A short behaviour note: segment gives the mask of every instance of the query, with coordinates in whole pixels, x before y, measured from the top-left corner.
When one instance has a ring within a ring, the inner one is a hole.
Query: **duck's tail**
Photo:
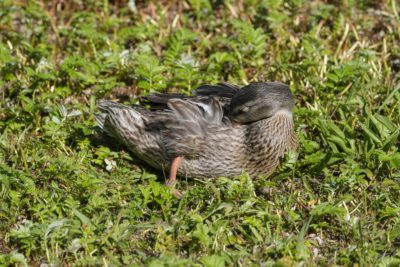
[[[140,113],[134,109],[128,106],[114,102],[106,100],[98,100],[97,105],[100,113],[96,115],[97,124],[101,130],[107,134],[124,142],[124,143],[128,143],[128,138],[131,137],[132,138],[138,130],[140,128],[143,126],[143,119]]]
[[[98,100],[97,105],[100,112],[96,117],[97,123],[102,132],[111,137],[115,142],[112,144],[122,144],[138,158],[146,162],[153,167],[160,169],[164,163],[168,161],[165,151],[158,145],[162,142],[160,138],[159,131],[148,131],[147,127],[149,127],[149,117],[150,113],[144,108],[137,106],[132,107],[106,100]],[[158,125],[153,125],[153,127],[161,127]]]
[[[96,119],[97,125],[101,130],[106,131],[105,124],[106,119],[109,114],[115,114],[116,110],[125,108],[127,107],[123,105],[118,103],[106,100],[98,100],[96,104],[101,113],[97,114],[96,115]]]
[[[99,113],[101,114],[96,114],[95,117],[97,126],[103,131],[104,131],[104,123],[107,115],[104,113]]]

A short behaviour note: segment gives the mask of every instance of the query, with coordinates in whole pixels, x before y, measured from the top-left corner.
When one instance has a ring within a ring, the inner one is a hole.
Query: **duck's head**
[[[235,94],[230,103],[230,117],[233,122],[244,124],[249,123],[268,118],[281,111],[291,114],[294,106],[294,99],[288,85],[275,82],[256,82],[248,85],[244,87]]]

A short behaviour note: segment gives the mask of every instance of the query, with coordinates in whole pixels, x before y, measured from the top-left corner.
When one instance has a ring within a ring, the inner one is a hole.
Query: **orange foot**
[[[171,165],[169,178],[166,183],[166,187],[167,185],[171,190],[173,195],[178,198],[181,198],[183,194],[180,191],[173,188],[176,182],[177,171],[181,162],[183,158],[184,157],[179,156],[175,158],[174,159]]]

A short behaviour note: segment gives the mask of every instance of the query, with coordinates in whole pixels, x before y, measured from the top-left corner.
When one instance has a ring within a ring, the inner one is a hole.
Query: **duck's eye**
[[[248,112],[249,111],[249,107],[247,106],[243,107],[240,111],[242,113]]]
[[[234,112],[235,115],[240,115],[245,113],[249,111],[250,108],[247,106],[244,107],[239,109],[238,109],[235,111]]]

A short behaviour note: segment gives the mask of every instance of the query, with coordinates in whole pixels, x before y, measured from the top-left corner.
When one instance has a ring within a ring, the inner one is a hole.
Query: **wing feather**
[[[197,96],[209,96],[211,95],[221,97],[231,98],[238,92],[240,88],[238,86],[227,83],[219,83],[216,85],[203,85],[199,87],[195,90],[192,92]]]
[[[140,122],[140,129],[159,136],[164,149],[171,157],[180,156],[191,157],[197,155],[196,151],[200,151],[207,141],[207,136],[215,131],[215,129],[226,126],[229,122],[224,115],[232,97],[238,92],[239,87],[226,83],[220,83],[214,86],[206,85],[201,86],[194,91],[195,96],[189,96],[182,94],[166,94],[154,93],[142,98],[146,104],[150,105],[150,109],[138,106],[128,107],[114,102],[106,101],[100,101],[98,105],[101,112],[97,118],[99,126],[113,135],[119,135],[112,130],[120,129],[134,123],[130,121],[125,121],[127,117],[133,119],[135,125]],[[122,118],[122,122],[117,127],[111,124],[109,120],[114,117]],[[132,113],[127,116],[113,116],[117,112]]]
[[[210,98],[210,102],[208,103],[191,101],[190,100],[172,99],[168,102],[168,106],[171,110],[172,119],[165,122],[165,129],[163,132],[163,142],[167,151],[171,152],[175,156],[195,156],[197,153],[205,143],[209,134],[211,129],[220,124],[222,124],[223,114],[222,106],[218,100],[214,98]]]

